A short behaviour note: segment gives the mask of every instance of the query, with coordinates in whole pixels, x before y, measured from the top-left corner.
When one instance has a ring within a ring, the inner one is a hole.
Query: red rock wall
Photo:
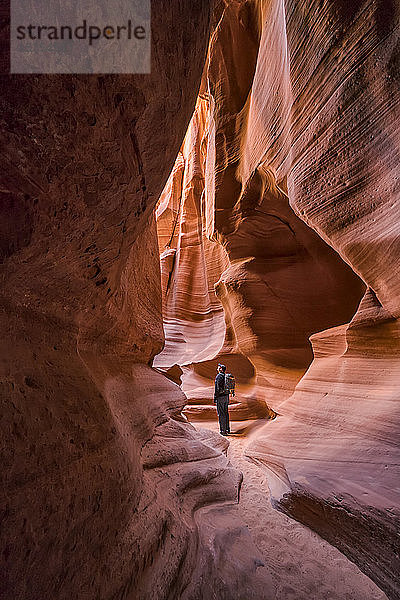
[[[268,85],[270,74],[264,73],[266,62],[274,66],[273,81],[279,84],[275,94],[289,86],[289,75],[285,72],[285,82],[279,83],[282,65],[275,56],[264,56],[266,49],[283,43],[282,32],[269,29],[269,18],[285,29],[284,15],[268,15],[271,9],[252,2],[228,3],[212,37],[200,98],[172,173],[160,199],[157,211],[157,226],[161,253],[166,347],[156,359],[157,366],[169,367],[176,363],[183,365],[211,359],[219,354],[246,355],[256,367],[258,398],[275,408],[290,394],[312,360],[309,336],[317,331],[351,320],[365,288],[364,284],[330,247],[294,213],[288,202],[286,174],[278,181],[278,170],[263,154],[249,173],[250,149],[255,142],[265,148],[265,123],[259,123],[254,115],[256,92],[262,98],[271,91]],[[224,309],[226,325],[224,332],[221,303]],[[263,99],[259,111],[267,111]],[[260,78],[266,87],[259,92]],[[267,118],[284,118],[275,113]]]
[[[228,2],[213,34],[203,86],[209,101],[207,152],[204,171],[205,198],[203,229],[207,237],[223,246],[230,260],[215,288],[224,308],[229,341],[222,350],[245,354],[255,366],[259,391],[280,416],[265,428],[247,454],[267,469],[277,507],[314,528],[356,562],[393,599],[399,595],[397,578],[399,548],[395,533],[399,526],[399,421],[397,396],[398,366],[398,249],[399,81],[399,7],[389,0],[360,0],[354,3],[278,0],[259,2]],[[369,288],[354,318],[366,284]],[[175,273],[175,285],[179,285],[179,274]]]
[[[311,526],[348,555],[393,598],[398,598],[399,545],[395,533],[399,529],[400,501],[397,486],[399,474],[399,415],[397,398],[398,356],[398,303],[396,262],[398,255],[398,215],[399,115],[399,10],[396,2],[360,2],[346,6],[342,3],[286,2],[286,16],[292,102],[289,132],[292,143],[290,168],[281,160],[276,168],[287,174],[290,201],[295,210],[334,247],[370,287],[351,325],[317,334],[311,338],[316,358],[292,397],[279,408],[282,414],[247,452],[265,465],[270,473],[277,506]]]
[[[231,320],[237,349],[248,357],[256,366],[260,387],[265,390],[267,402],[274,408],[291,392],[311,361],[312,354],[308,339],[312,333],[349,320],[355,311],[364,287],[354,274],[322,240],[294,214],[288,202],[285,166],[290,152],[288,126],[291,95],[285,34],[285,14],[280,2],[269,2],[264,4],[240,3],[239,14],[237,6],[229,4],[213,38],[209,57],[208,86],[213,97],[212,114],[215,151],[208,154],[206,198],[209,206],[208,233],[226,247],[231,264],[223,273],[217,287],[217,292]],[[238,39],[247,35],[251,26],[253,31],[253,39],[259,43],[256,63],[249,60],[238,65],[229,31],[238,27]],[[222,53],[229,76],[223,77],[220,70]],[[232,86],[231,71],[245,84]],[[275,105],[266,101],[270,94],[275,100]]]
[[[204,97],[199,98],[182,147],[168,181],[159,200],[156,213],[158,237],[161,255],[162,296],[163,300],[163,318],[166,341],[165,347],[155,360],[155,366],[168,367],[175,363],[183,365],[211,358],[217,354],[223,345],[225,334],[225,322],[223,309],[215,294],[214,285],[228,262],[223,248],[207,239],[204,234],[204,212],[205,208],[204,195],[204,173],[208,139],[208,102]]]
[[[1,598],[5,600],[87,600],[171,598],[243,597],[244,589],[255,582],[255,598],[272,589],[268,577],[256,574],[256,551],[235,513],[240,476],[213,445],[214,441],[196,434],[179,416],[186,399],[177,386],[148,366],[163,344],[159,259],[153,210],[177,155],[194,106],[205,58],[210,22],[210,3],[159,2],[152,18],[152,75],[139,76],[2,76],[2,186],[0,227],[1,269],[1,436]],[[218,558],[220,547],[231,556],[229,562]]]
[[[160,2],[153,16],[152,76],[7,76],[2,78],[2,165],[5,175],[1,193],[0,248],[2,257],[1,318],[4,343],[1,357],[2,439],[2,597],[30,599],[209,598],[216,593],[222,598],[275,597],[268,576],[257,574],[255,552],[233,509],[241,479],[215,447],[216,441],[201,436],[179,419],[185,399],[177,387],[148,366],[163,346],[162,303],[173,335],[167,338],[164,367],[172,365],[168,352],[178,350],[181,363],[210,359],[218,352],[246,355],[255,367],[258,389],[279,413],[247,452],[267,471],[277,507],[312,527],[347,554],[394,599],[398,597],[399,460],[398,367],[398,255],[399,37],[398,6],[389,0],[323,1],[244,0],[219,3],[202,88],[203,99],[170,180],[171,192],[160,210],[159,234],[167,244],[179,198],[181,213],[163,260],[161,291],[153,210],[175,161],[194,107],[204,63],[210,20],[209,4]],[[286,400],[312,360],[309,336],[317,355],[293,395]],[[349,327],[365,287],[355,273],[370,287]]]

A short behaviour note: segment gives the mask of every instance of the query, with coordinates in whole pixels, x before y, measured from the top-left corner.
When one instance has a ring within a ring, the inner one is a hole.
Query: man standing
[[[225,392],[225,378],[226,366],[218,363],[217,374],[215,381],[214,403],[216,403],[217,411],[219,420],[220,432],[222,435],[226,435],[230,433],[229,418],[228,408],[229,402],[229,392]]]

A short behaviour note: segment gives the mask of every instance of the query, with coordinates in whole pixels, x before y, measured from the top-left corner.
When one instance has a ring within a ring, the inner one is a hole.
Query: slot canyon
[[[0,209],[1,305],[1,600],[400,600],[400,167],[400,3],[396,0],[153,0],[151,23],[151,74],[10,75],[4,60],[1,77],[2,180]],[[221,361],[236,378],[236,393],[230,404],[231,436],[220,436],[214,398],[215,369]],[[2,50],[8,45],[9,19],[1,13]]]

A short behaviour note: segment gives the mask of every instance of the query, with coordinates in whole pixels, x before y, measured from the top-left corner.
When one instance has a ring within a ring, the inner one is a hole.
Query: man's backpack
[[[235,394],[235,380],[234,376],[230,373],[226,373],[225,375],[224,392],[225,395],[231,394],[233,397]]]

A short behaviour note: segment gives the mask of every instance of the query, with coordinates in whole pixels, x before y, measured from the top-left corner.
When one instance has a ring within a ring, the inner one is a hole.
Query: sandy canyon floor
[[[338,550],[306,527],[274,509],[271,505],[267,481],[261,470],[244,456],[244,450],[250,439],[249,423],[233,422],[231,426],[232,435],[228,437],[230,443],[227,454],[232,465],[241,471],[244,477],[240,495],[239,508],[240,514],[251,533],[265,566],[260,568],[268,569],[273,576],[277,589],[276,600],[387,600],[387,596],[366,576]],[[218,431],[218,423],[210,422],[192,423],[197,428],[205,428]]]

